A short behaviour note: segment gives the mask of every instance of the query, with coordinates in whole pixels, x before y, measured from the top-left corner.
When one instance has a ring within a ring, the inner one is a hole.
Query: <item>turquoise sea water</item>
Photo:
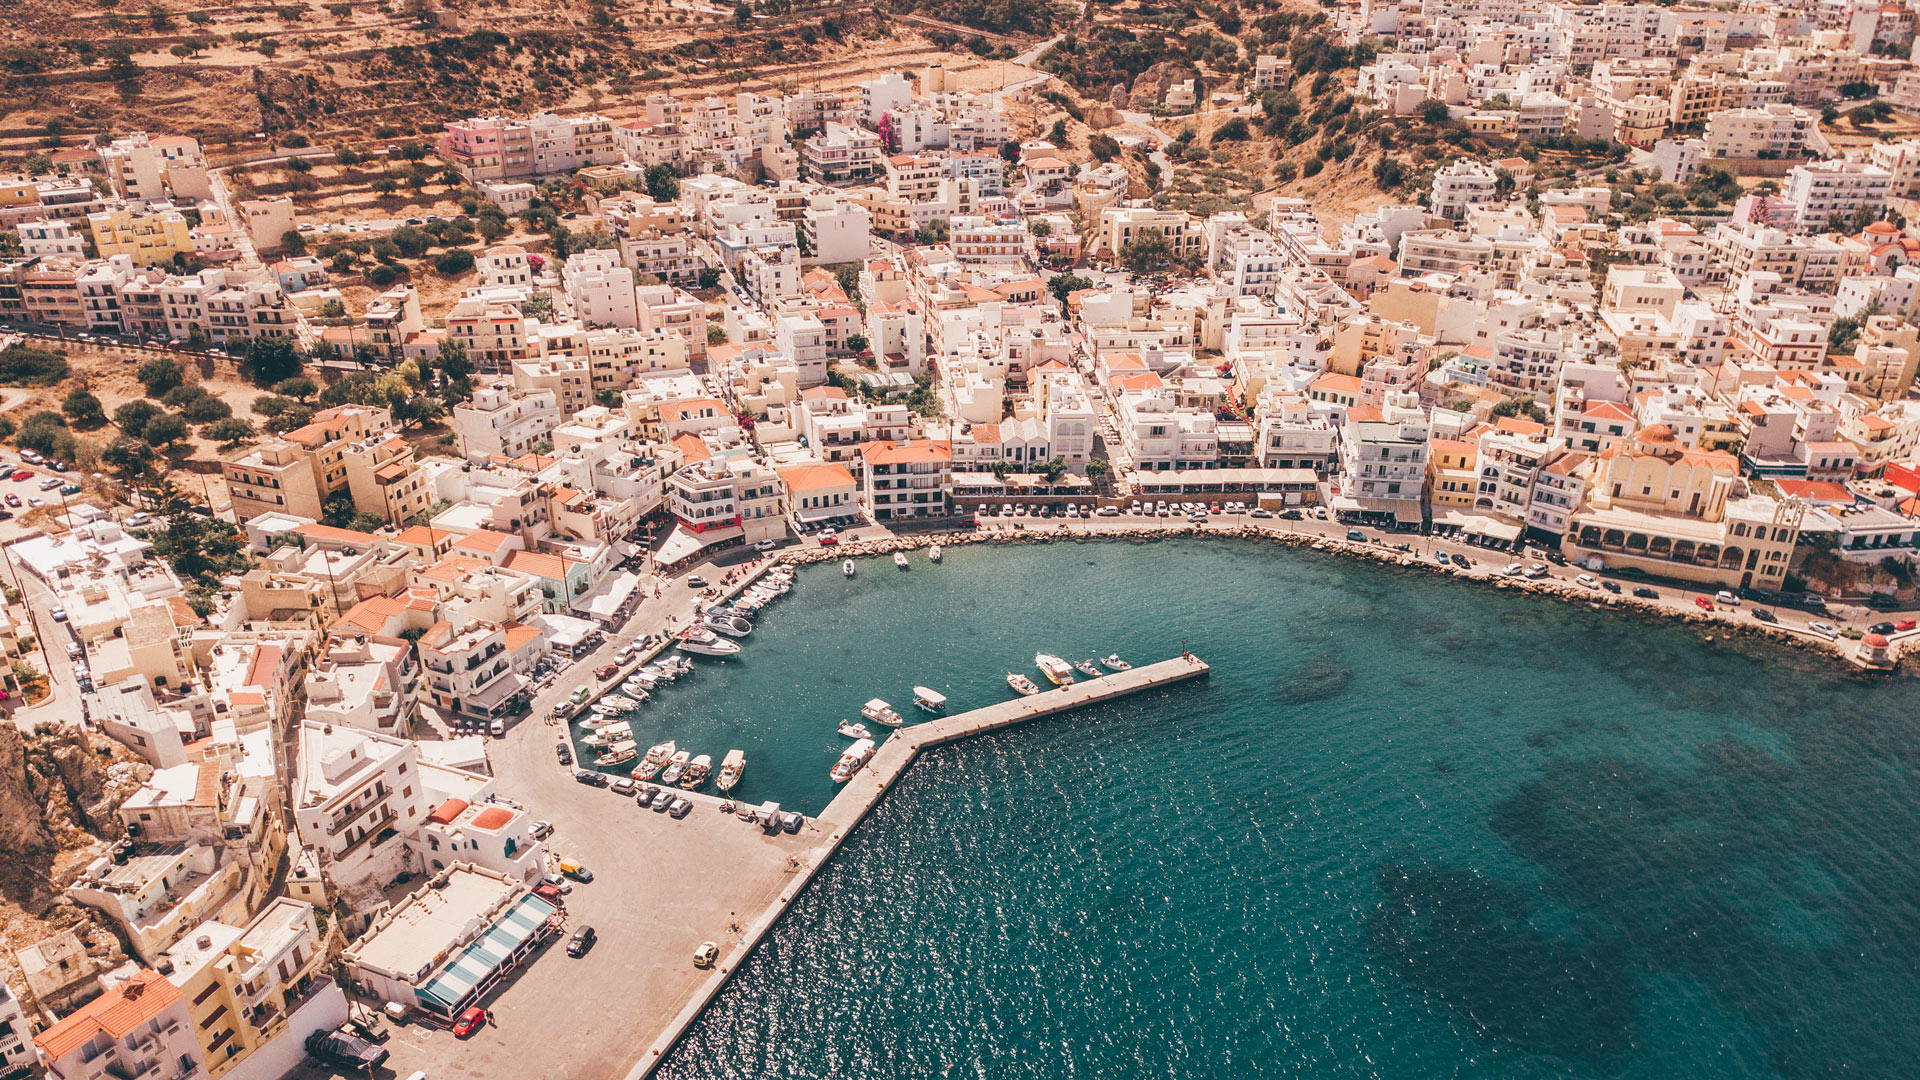
[[[792,1077],[1909,1077],[1920,1057],[1920,790],[1915,682],[1852,683],[1822,662],[1407,572],[1254,545],[1169,542],[952,550],[943,566],[866,561],[851,582],[833,565],[804,570],[793,593],[763,613],[744,653],[660,693],[635,723],[643,745],[666,736],[715,757],[738,745],[750,758],[740,795],[815,811],[831,796],[836,723],[876,693],[904,707],[914,682],[945,690],[957,709],[1006,697],[1005,670],[1029,671],[1035,650],[1155,660],[1189,647],[1214,664],[1212,678],[947,747],[923,757],[771,934],[658,1074],[678,1080]]]

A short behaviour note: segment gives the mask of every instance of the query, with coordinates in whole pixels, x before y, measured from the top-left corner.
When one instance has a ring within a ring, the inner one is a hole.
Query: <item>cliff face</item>
[[[43,735],[24,736],[12,723],[0,723],[0,843],[17,852],[42,853],[72,849],[103,839],[117,839],[123,831],[115,810],[152,775],[151,766],[114,741],[69,727]]]
[[[39,801],[35,796],[22,733],[13,723],[0,722],[0,850],[28,853],[44,853],[52,849],[52,835],[46,824]]]

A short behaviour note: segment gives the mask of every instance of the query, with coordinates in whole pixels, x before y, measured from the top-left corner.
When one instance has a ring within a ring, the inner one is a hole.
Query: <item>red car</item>
[[[1707,611],[1711,611],[1715,609],[1714,601],[1710,598],[1705,596],[1697,596],[1694,601],[1696,605]]]
[[[471,1006],[460,1014],[454,1023],[452,1030],[456,1038],[464,1039],[471,1036],[488,1022],[488,1013],[479,1006]]]
[[[1894,627],[1897,632],[1914,630],[1918,624],[1914,618],[1909,617],[1898,620],[1894,623]]]
[[[20,498],[17,494],[9,493],[5,496],[5,501],[8,506],[15,507],[19,507],[23,504]]]
[[[606,679],[612,676],[619,670],[617,664],[610,663],[601,666],[595,670],[596,677],[600,679]]]
[[[820,536],[819,543],[823,546],[828,546],[837,545],[838,541],[837,534],[827,533]]]
[[[32,479],[35,475],[31,470],[23,469],[12,471],[10,478],[14,481],[23,481]]]
[[[536,896],[555,904],[562,904],[561,894],[554,885],[544,883],[535,887],[531,892]]]

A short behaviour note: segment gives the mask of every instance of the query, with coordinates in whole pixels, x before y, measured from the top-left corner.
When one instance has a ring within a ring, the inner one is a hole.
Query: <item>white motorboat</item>
[[[1007,680],[1009,684],[1015,691],[1024,696],[1030,696],[1039,692],[1038,686],[1025,676],[1012,672],[1007,672]]]
[[[896,566],[902,570],[908,570],[910,567],[906,556],[902,553],[897,552],[893,554],[893,560]]]
[[[623,707],[612,702],[603,700],[592,703],[591,710],[594,714],[601,716],[609,716],[616,715],[624,711]]]
[[[619,694],[609,693],[600,698],[601,703],[611,705],[618,709],[627,710],[637,707],[639,702],[631,698]]]
[[[609,748],[630,734],[630,730],[624,731],[618,727],[609,727],[595,730],[581,738],[582,745],[598,749],[604,749]]]
[[[655,681],[637,674],[624,681],[620,688],[622,692],[638,701],[646,701],[650,696],[649,692],[653,687]]]
[[[942,560],[943,550],[940,544],[935,543],[930,546],[928,553],[928,557],[931,562],[937,563]]]
[[[615,767],[634,760],[638,755],[637,743],[630,738],[616,742],[608,747],[596,760],[596,767],[602,768]]]
[[[838,734],[844,737],[856,739],[871,739],[870,730],[862,723],[850,721],[842,721],[838,726],[837,730]]]
[[[843,560],[842,569],[845,576],[850,578],[856,575],[856,568],[854,563],[851,559]]]
[[[875,749],[875,743],[870,739],[860,739],[850,746],[842,755],[830,774],[832,780],[837,783],[844,783],[871,759]]]
[[[1101,660],[1102,665],[1113,671],[1122,671],[1129,670],[1132,665],[1122,659],[1116,654],[1111,654]]]
[[[795,570],[790,566],[782,564],[771,566],[767,571],[764,576],[768,578],[783,580],[790,582],[795,578]]]
[[[716,782],[717,789],[724,793],[731,790],[738,781],[746,763],[743,751],[731,748],[724,757]]]
[[[750,595],[743,595],[734,599],[730,606],[736,613],[747,614],[755,613],[763,608],[765,604]]]
[[[688,674],[694,669],[690,660],[682,656],[671,656],[663,658],[662,662],[669,668],[675,677]]]
[[[711,630],[696,626],[682,634],[677,647],[683,651],[697,655],[718,656],[726,656],[735,654],[741,651],[741,646],[733,641],[719,636]]]
[[[690,790],[697,789],[712,773],[712,763],[709,755],[703,754],[694,757],[678,782],[683,789]]]
[[[1096,662],[1091,659],[1078,661],[1072,661],[1072,666],[1081,673],[1091,678],[1101,677],[1103,673]]]
[[[702,625],[721,634],[732,637],[744,637],[753,630],[753,624],[743,617],[736,615],[710,615],[703,621]]]
[[[861,708],[861,715],[865,718],[890,727],[900,727],[904,722],[903,717],[884,700],[875,698],[869,701]]]
[[[672,757],[661,776],[662,783],[670,785],[677,783],[691,763],[691,753],[684,750],[678,750]]]
[[[944,711],[947,706],[947,699],[942,695],[928,687],[920,686],[915,686],[913,704],[927,712],[936,714]]]
[[[1066,660],[1052,654],[1036,653],[1034,663],[1052,683],[1058,686],[1071,685],[1074,681],[1074,669]]]
[[[649,780],[655,775],[669,762],[677,748],[672,739],[649,748],[641,764],[633,770],[634,777],[640,780]]]
[[[676,677],[676,673],[663,663],[657,661],[642,668],[636,673],[636,677],[650,679],[656,685],[665,682],[671,682]]]

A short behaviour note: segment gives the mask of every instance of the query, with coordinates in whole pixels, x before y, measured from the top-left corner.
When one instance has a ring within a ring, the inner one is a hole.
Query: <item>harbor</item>
[[[1000,731],[1034,720],[1205,677],[1212,669],[1197,656],[1186,654],[956,714],[943,716],[895,730],[817,818],[808,822],[800,837],[814,844],[779,870],[785,877],[776,897],[742,926],[739,934],[723,947],[720,960],[692,992],[684,1006],[654,1038],[628,1075],[628,1080],[646,1080],[725,985],[731,975],[760,942],[857,826],[925,750],[977,735]],[[761,833],[730,817],[702,812],[696,816],[698,832]],[[715,922],[716,911],[703,922]],[[700,799],[704,810],[711,797]]]

